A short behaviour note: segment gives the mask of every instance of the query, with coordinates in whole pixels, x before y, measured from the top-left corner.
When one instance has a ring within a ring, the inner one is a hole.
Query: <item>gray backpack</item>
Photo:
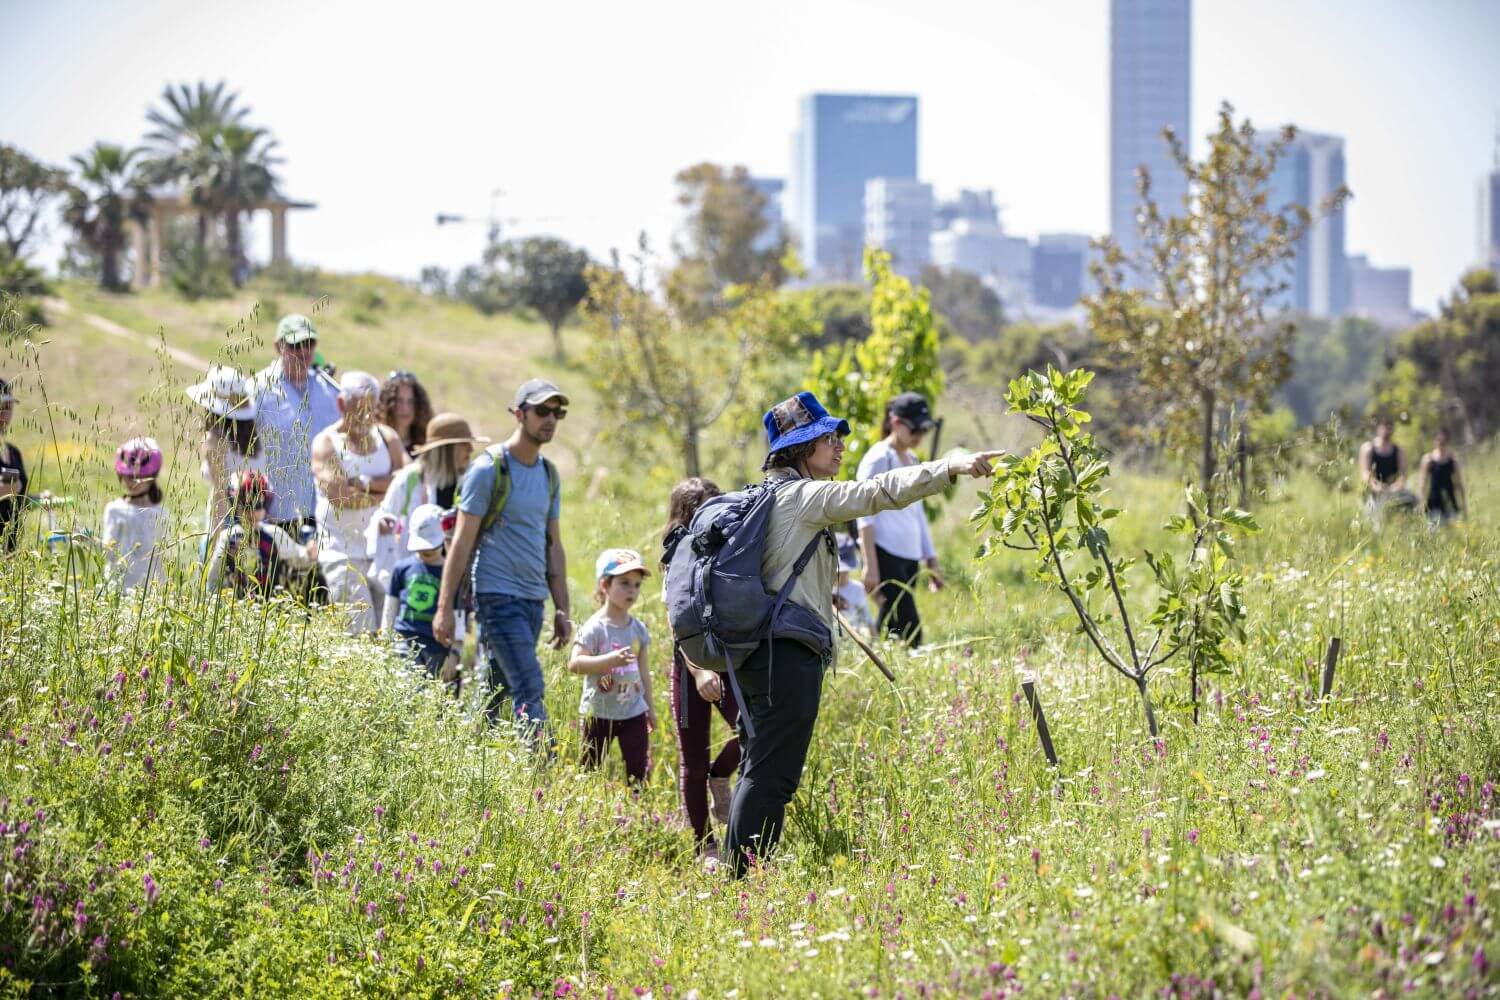
[[[797,559],[788,578],[776,592],[769,591],[760,572],[775,486],[753,484],[744,490],[709,499],[698,510],[670,556],[665,576],[665,599],[675,645],[689,661],[700,668],[727,672],[749,734],[755,734],[734,672],[760,644],[772,638],[790,638],[802,643],[827,660],[833,653],[833,637],[828,627],[814,612],[788,600],[791,589],[822,543],[834,552],[833,535],[825,528],[813,537]]]

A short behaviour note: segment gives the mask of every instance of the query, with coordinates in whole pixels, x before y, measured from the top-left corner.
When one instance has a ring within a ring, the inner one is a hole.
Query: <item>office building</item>
[[[873,178],[866,183],[864,199],[864,240],[866,245],[879,247],[892,254],[892,265],[896,272],[910,278],[917,278],[930,259],[930,242],[933,228],[934,202],[932,185],[920,181],[888,178]]]
[[[1413,323],[1414,315],[1411,306],[1411,272],[1409,268],[1381,268],[1373,266],[1364,254],[1348,257],[1347,266],[1349,285],[1349,313],[1369,319],[1389,328],[1403,328]]]
[[[1495,168],[1479,179],[1478,192],[1478,252],[1476,264],[1500,271],[1500,148],[1497,149]],[[1500,138],[1496,146],[1500,147]]]
[[[801,99],[799,130],[792,143],[795,153],[793,223],[800,241],[802,262],[814,280],[858,280],[861,270],[865,225],[864,194],[870,179],[916,180],[918,103],[916,96],[858,95],[815,93]]]
[[[1078,234],[1041,234],[1032,250],[1031,277],[1031,300],[1037,305],[1053,309],[1068,309],[1076,305],[1084,293],[1090,249],[1090,237]]]
[[[1187,184],[1161,134],[1169,126],[1185,144],[1190,139],[1191,0],[1110,0],[1110,235],[1128,254],[1140,248],[1135,219],[1139,203],[1134,173],[1142,165],[1150,172],[1154,200],[1169,214],[1181,214]]]
[[[998,222],[986,222],[960,218],[945,229],[931,234],[931,259],[933,264],[942,269],[968,272],[981,278],[1007,303],[1023,302],[1030,296],[1032,253],[1031,246],[1025,238],[1006,235]]]
[[[1287,278],[1290,287],[1272,303],[1276,306],[1320,317],[1339,317],[1349,309],[1348,275],[1345,246],[1345,210],[1320,217],[1319,206],[1345,183],[1344,141],[1341,137],[1302,132],[1284,150],[1269,180],[1269,208],[1277,211],[1288,205],[1303,205],[1314,215],[1314,221],[1298,242],[1291,271]],[[1280,138],[1280,132],[1264,132],[1257,135],[1257,142],[1266,147]]]
[[[780,241],[785,225],[783,210],[783,198],[785,183],[781,178],[755,177],[751,176],[750,183],[765,199],[762,214],[765,221],[765,227],[753,245],[755,250],[762,251],[775,247]]]
[[[955,198],[939,201],[935,209],[934,228],[939,229],[946,229],[959,219],[999,225],[999,208],[990,189],[979,190],[961,189]]]

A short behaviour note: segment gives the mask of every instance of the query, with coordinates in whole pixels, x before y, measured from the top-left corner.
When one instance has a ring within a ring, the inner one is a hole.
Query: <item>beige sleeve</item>
[[[817,527],[842,523],[855,518],[870,516],[882,511],[901,508],[923,498],[940,492],[953,483],[946,461],[936,461],[894,469],[859,481],[823,481],[798,483],[799,497],[799,513],[804,522]]]

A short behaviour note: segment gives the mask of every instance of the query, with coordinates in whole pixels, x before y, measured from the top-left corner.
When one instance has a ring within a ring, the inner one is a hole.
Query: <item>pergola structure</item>
[[[145,225],[132,222],[129,227],[136,265],[131,283],[136,288],[160,286],[164,243],[163,235],[172,217],[180,215],[198,215],[198,209],[180,192],[168,190],[153,193],[151,217]],[[294,201],[279,195],[274,195],[250,205],[247,214],[263,210],[271,215],[271,265],[287,262],[286,217],[288,211],[316,208],[315,203]]]

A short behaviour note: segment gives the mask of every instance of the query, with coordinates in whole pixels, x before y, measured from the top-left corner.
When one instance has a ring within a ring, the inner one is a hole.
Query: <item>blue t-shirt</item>
[[[534,465],[526,465],[512,456],[509,460],[511,487],[506,502],[489,531],[480,535],[474,569],[474,592],[540,600],[548,598],[546,535],[548,521],[560,517],[560,497],[552,499],[547,472],[540,457]],[[497,473],[493,456],[487,449],[473,460],[462,480],[458,510],[482,519],[488,511]]]
[[[389,593],[399,606],[393,630],[398,636],[423,640],[427,644],[436,645],[432,624],[438,606],[443,564],[429,565],[413,554],[397,563],[392,571]]]

